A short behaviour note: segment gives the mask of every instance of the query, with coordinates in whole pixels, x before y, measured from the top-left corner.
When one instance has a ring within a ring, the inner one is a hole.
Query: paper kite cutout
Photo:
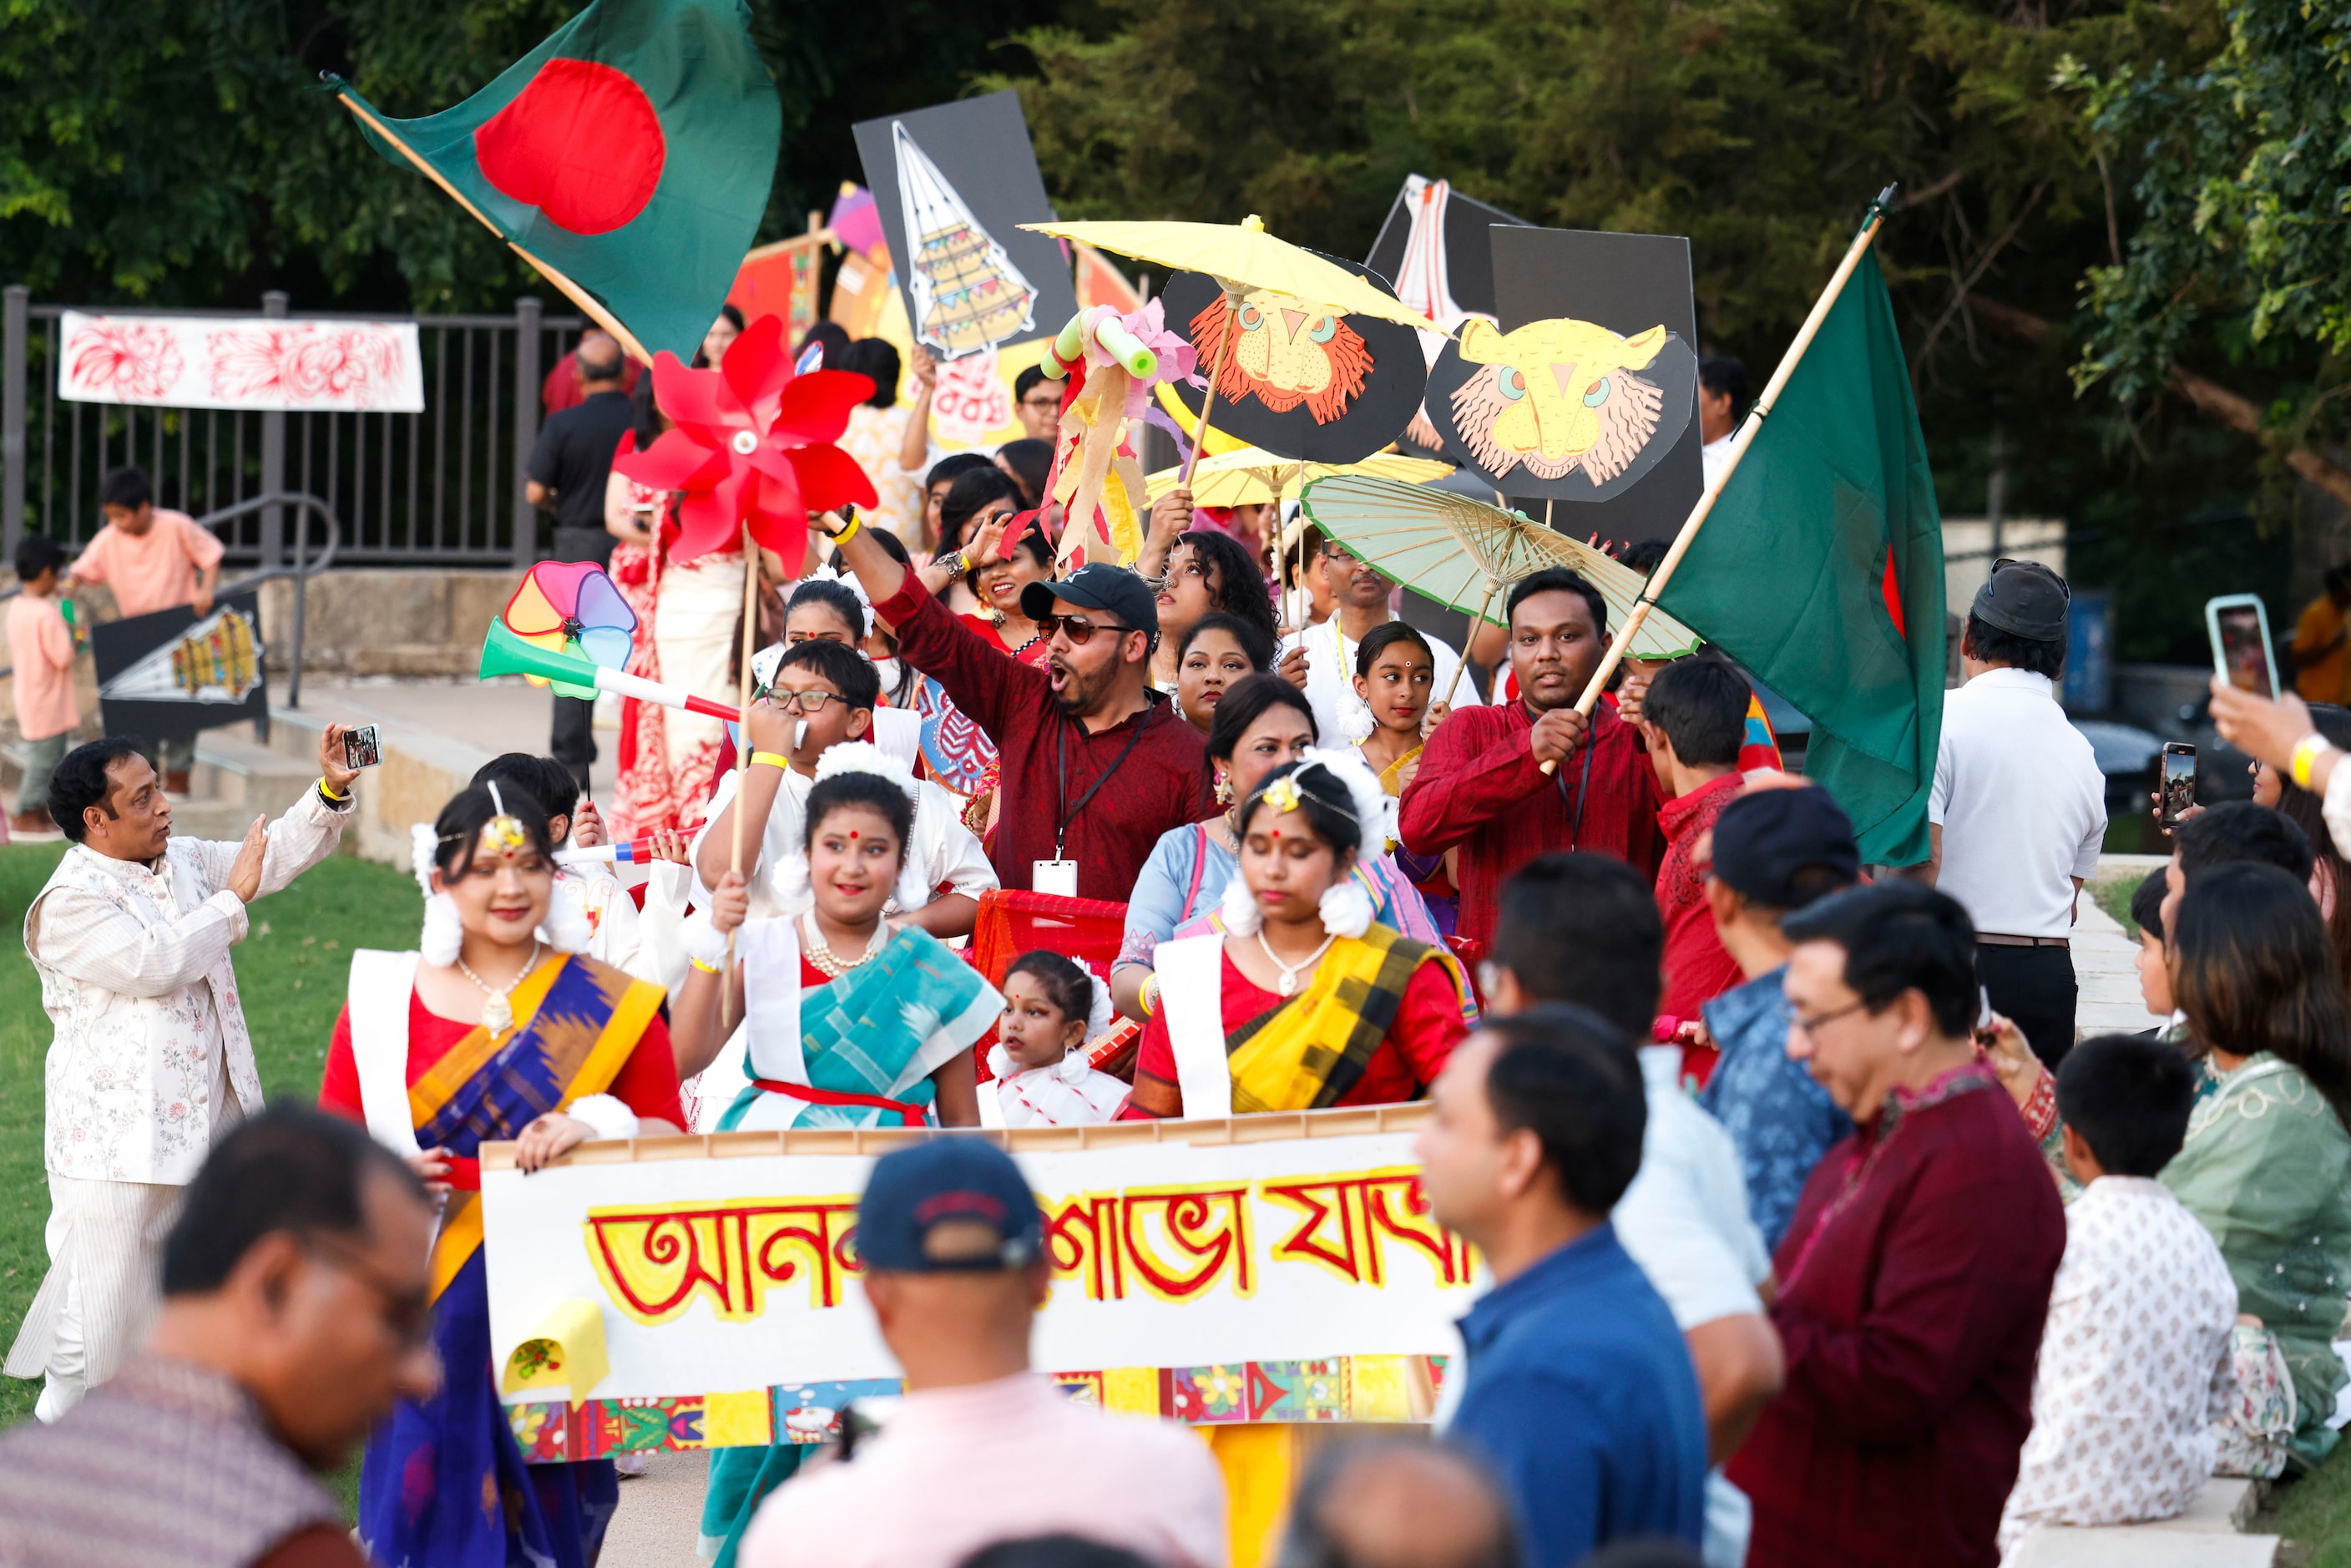
[[[1682,435],[1694,408],[1697,358],[1680,338],[1659,324],[1627,338],[1591,322],[1564,318],[1531,322],[1507,334],[1481,319],[1470,319],[1430,371],[1426,411],[1447,444],[1497,490],[1552,499],[1601,501],[1625,491],[1652,469]]]
[[[893,121],[892,129],[905,234],[914,252],[907,277],[917,335],[953,359],[1000,342],[1033,327],[1035,291],[1001,246],[979,225],[967,204],[910,135],[903,121]]]
[[[870,377],[827,369],[795,375],[778,317],[765,316],[753,322],[729,348],[719,371],[692,371],[665,350],[657,356],[653,371],[657,406],[674,424],[645,452],[614,456],[614,470],[649,488],[684,492],[678,509],[680,531],[670,558],[681,561],[736,547],[747,524],[757,545],[778,553],[794,571],[805,555],[808,514],[878,503],[872,484],[855,460],[834,444],[846,429],[851,410],[875,392]]]
[[[551,651],[584,657],[603,667],[619,670],[626,667],[638,619],[603,569],[591,562],[548,561],[535,564],[512,596],[501,615],[507,628],[525,642]],[[558,694],[590,700],[595,695],[593,688],[583,689],[559,682],[552,683]],[[529,684],[545,686],[552,684],[543,676],[526,674]]]

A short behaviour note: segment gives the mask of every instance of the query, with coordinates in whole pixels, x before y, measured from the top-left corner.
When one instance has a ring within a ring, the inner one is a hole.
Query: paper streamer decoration
[[[498,1386],[502,1396],[560,1385],[567,1386],[571,1405],[583,1405],[593,1389],[611,1371],[601,1305],[592,1301],[574,1296],[564,1300],[507,1355]]]

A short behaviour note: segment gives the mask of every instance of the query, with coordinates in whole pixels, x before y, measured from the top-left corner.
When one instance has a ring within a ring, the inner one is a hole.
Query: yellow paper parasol
[[[1392,580],[1476,619],[1493,621],[1489,612],[1514,582],[1553,565],[1577,571],[1599,590],[1609,607],[1612,625],[1623,626],[1642,594],[1645,577],[1594,548],[1524,517],[1457,494],[1365,475],[1343,475],[1309,483],[1301,497],[1301,511],[1324,532]],[[1633,657],[1672,659],[1695,650],[1702,640],[1683,624],[1652,607],[1628,647]]]
[[[1444,335],[1437,324],[1364,279],[1308,251],[1266,233],[1261,221],[1253,214],[1238,225],[1166,221],[1107,221],[1024,225],[1020,227],[1176,269],[1209,275],[1233,295],[1261,289],[1290,294],[1354,314],[1364,315]]]
[[[1415,485],[1425,484],[1453,472],[1452,465],[1383,452],[1350,465],[1302,464],[1253,446],[1200,459],[1191,483],[1196,506],[1228,507],[1297,499],[1303,483],[1343,474],[1367,474]],[[1148,476],[1147,497],[1155,502],[1182,481],[1182,469],[1171,467]]]

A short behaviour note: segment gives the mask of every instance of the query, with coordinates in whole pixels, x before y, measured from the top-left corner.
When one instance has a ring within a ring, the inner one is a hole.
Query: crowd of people
[[[2224,692],[2215,716],[2261,764],[2257,800],[2197,814],[2133,904],[2154,1033],[2076,1042],[2069,933],[2106,822],[2094,762],[2052,698],[2068,615],[2062,578],[2003,561],[1971,604],[1933,785],[1929,863],[1869,867],[1837,801],[1779,767],[1748,678],[1716,653],[1625,668],[1597,708],[1578,709],[1613,630],[1601,592],[1558,568],[1511,586],[1494,667],[1407,622],[1400,584],[1280,507],[1196,508],[1180,486],[1156,503],[1141,561],[1060,569],[1047,491],[1057,383],[1022,378],[1029,448],[929,461],[925,356],[905,407],[896,351],[831,334],[801,346],[876,382],[853,444],[884,505],[813,517],[807,560],[665,559],[669,505],[593,460],[660,427],[611,343],[590,333],[531,473],[567,549],[601,553],[641,610],[636,667],[704,691],[729,690],[744,571],[768,583],[741,730],[632,703],[623,716],[621,797],[586,800],[588,719],[559,698],[551,755],[497,758],[413,836],[426,917],[415,952],[356,954],[315,1112],[262,1104],[229,956],[252,902],[335,849],[353,784],[329,726],[315,789],[235,845],[179,840],[157,768],[127,740],[65,753],[45,795],[71,847],[26,921],[56,1034],[47,1087],[50,1269],[6,1365],[44,1381],[39,1424],[0,1438],[0,1563],[141,1558],[205,1519],[235,1563],[591,1564],[621,1494],[614,1463],[524,1464],[492,1381],[478,1153],[505,1140],[528,1172],[590,1139],[734,1129],[1042,1127],[1429,1101],[1416,1140],[1428,1211],[1474,1247],[1490,1283],[1463,1319],[1431,1442],[1384,1437],[1325,1452],[1297,1491],[1282,1551],[1302,1563],[1551,1568],[1611,1561],[1991,1564],[2036,1526],[2158,1520],[2186,1509],[2211,1474],[2294,1475],[2332,1449],[2351,1243],[2351,1047],[2344,716]],[[1029,1320],[1052,1286],[1035,1204],[1012,1158],[982,1139],[931,1139],[878,1161],[859,1209],[863,1297],[906,1388],[877,1436],[716,1452],[700,1527],[705,1553],[726,1563],[1218,1568],[1228,1561],[1226,1485],[1208,1447],[1061,1402],[1029,1368]],[[1124,923],[1114,952],[1029,951],[984,973],[971,939],[992,894]],[[126,1506],[92,1490],[85,1458],[111,1444],[175,1469]],[[357,1549],[306,1475],[365,1437]],[[556,856],[621,834],[654,846],[643,883]]]

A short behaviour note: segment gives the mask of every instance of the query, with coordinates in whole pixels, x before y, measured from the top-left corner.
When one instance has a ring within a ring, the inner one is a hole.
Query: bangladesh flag
[[[1659,606],[1723,649],[1813,721],[1803,771],[1832,792],[1855,822],[1865,862],[1903,866],[1926,861],[1930,845],[1926,811],[1938,748],[1945,673],[1944,574],[1938,512],[1891,305],[1874,254],[1865,254],[1659,599]]]
[[[340,89],[372,144],[392,162],[422,168],[569,295],[648,354],[665,349],[689,361],[722,305],[766,208],[780,138],[780,110],[776,90],[752,44],[744,0],[598,0],[471,99],[434,115],[408,120],[383,118],[347,86]]]

